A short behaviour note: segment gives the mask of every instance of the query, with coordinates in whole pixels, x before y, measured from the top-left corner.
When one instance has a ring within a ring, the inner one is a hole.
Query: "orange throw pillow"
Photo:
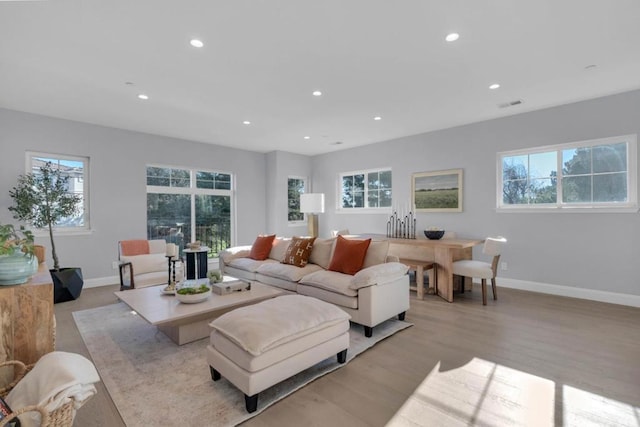
[[[300,267],[305,267],[307,264],[313,248],[313,244],[316,238],[314,237],[309,238],[295,237],[294,235],[288,247],[284,258],[282,262],[284,264],[288,264]]]
[[[361,240],[347,239],[339,235],[337,238],[335,249],[328,270],[340,272],[347,274],[353,275],[361,269],[369,246],[371,242],[371,239]]]
[[[273,243],[275,239],[275,234],[273,235],[259,235],[254,242],[251,249],[249,257],[255,260],[263,260],[267,259],[273,246]]]

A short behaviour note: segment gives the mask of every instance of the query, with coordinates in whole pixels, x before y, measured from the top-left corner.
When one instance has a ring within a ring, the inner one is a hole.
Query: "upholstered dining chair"
[[[483,305],[487,305],[486,292],[486,280],[491,279],[493,295],[494,300],[497,300],[496,278],[498,265],[501,253],[502,246],[506,243],[506,238],[499,236],[495,238],[490,237],[485,240],[483,248],[483,254],[488,255],[493,257],[492,262],[490,263],[477,260],[459,260],[453,262],[453,274],[458,276],[476,278],[481,278],[482,290]]]

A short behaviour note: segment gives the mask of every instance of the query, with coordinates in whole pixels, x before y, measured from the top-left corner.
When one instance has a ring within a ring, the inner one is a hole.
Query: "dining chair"
[[[493,295],[494,300],[497,300],[496,278],[498,265],[502,247],[507,241],[504,237],[499,236],[494,238],[490,237],[485,240],[482,252],[486,255],[492,256],[493,258],[491,263],[475,260],[459,260],[453,262],[453,274],[458,276],[476,278],[481,278],[482,290],[483,305],[487,305],[486,294],[486,280],[491,279]]]

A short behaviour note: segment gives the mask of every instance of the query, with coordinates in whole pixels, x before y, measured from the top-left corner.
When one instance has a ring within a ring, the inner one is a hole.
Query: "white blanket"
[[[211,322],[210,326],[217,330],[253,356],[257,356],[273,348],[316,331],[348,320],[350,316],[342,310],[331,304],[310,297],[298,295],[288,295],[274,298],[251,306],[239,308],[223,315]]]
[[[41,357],[33,368],[12,390],[5,399],[14,412],[26,406],[37,405],[45,407],[48,413],[72,400],[76,410],[80,408],[87,400],[97,392],[93,384],[101,380],[92,362],[81,355],[67,352],[54,351]],[[23,427],[40,426],[40,414],[36,412],[28,412],[19,417]]]

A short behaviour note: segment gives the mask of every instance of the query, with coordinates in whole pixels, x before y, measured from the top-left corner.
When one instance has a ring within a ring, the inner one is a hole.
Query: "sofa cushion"
[[[284,258],[284,256],[289,245],[291,241],[291,238],[275,237],[272,248],[269,254],[269,258],[281,262]]]
[[[251,249],[249,257],[255,260],[263,260],[267,259],[273,246],[273,243],[275,238],[275,234],[273,235],[259,235],[254,242]]]
[[[378,283],[384,283],[395,279],[401,277],[407,273],[408,267],[404,264],[397,262],[390,262],[376,265],[362,269],[352,277],[348,288],[355,290],[374,285]]]
[[[349,296],[313,286],[308,285],[298,284],[297,289],[298,294],[313,297],[338,306],[357,310],[359,308],[358,301],[358,296]]]
[[[306,266],[313,248],[313,243],[316,238],[314,237],[306,238],[293,236],[287,249],[282,263],[302,267]]]
[[[357,290],[351,289],[350,286],[353,276],[338,272],[326,270],[321,270],[308,274],[301,278],[299,282],[301,284],[312,286],[349,296],[357,296]]]
[[[336,240],[335,238],[327,239],[323,239],[317,238],[314,242],[313,248],[309,258],[309,262],[316,264],[320,266],[324,269],[327,269],[330,263],[333,249]]]
[[[273,262],[268,263],[264,263],[257,268],[256,272],[266,276],[269,276],[287,280],[294,282],[297,282],[306,275],[322,269],[320,266],[313,264],[308,264],[304,267],[299,267],[292,265]]]
[[[372,240],[368,248],[362,267],[363,269],[375,265],[385,263],[389,248],[390,241],[386,240]]]
[[[333,256],[329,265],[328,270],[339,272],[352,275],[358,272],[362,267],[371,239],[360,240],[352,239],[347,239],[338,235]]]
[[[249,258],[236,258],[231,260],[228,264],[230,266],[239,269],[251,272],[256,272],[261,265],[271,263],[279,264],[277,261],[269,259],[264,260],[260,261]]]
[[[123,256],[119,257],[122,262],[131,262],[133,267],[133,274],[136,275],[152,272],[163,271],[166,273],[168,269],[167,260],[164,254],[149,254],[145,255]]]

